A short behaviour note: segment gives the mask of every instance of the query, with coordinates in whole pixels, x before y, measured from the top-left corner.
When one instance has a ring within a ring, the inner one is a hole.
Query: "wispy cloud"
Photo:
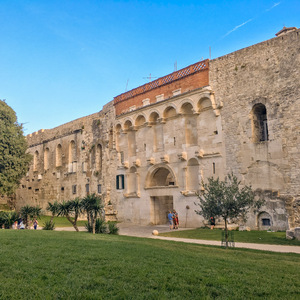
[[[227,36],[241,27],[248,23],[252,21],[254,19],[250,19],[245,22],[241,24],[236,26],[231,30],[226,33],[222,38],[226,37]]]
[[[271,10],[275,7],[281,4],[281,2],[279,2],[275,3],[271,8],[265,10],[266,12]]]
[[[227,36],[241,27],[254,20],[259,17],[259,15],[260,15],[271,10],[277,6],[281,4],[281,2],[276,2],[278,3],[275,3],[269,8],[264,11],[260,14],[248,20],[239,25],[235,26],[232,30],[228,31],[221,39],[225,38]]]

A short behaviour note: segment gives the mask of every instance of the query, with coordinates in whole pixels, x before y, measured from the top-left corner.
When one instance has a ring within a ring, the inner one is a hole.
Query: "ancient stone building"
[[[143,224],[165,224],[167,211],[175,208],[179,213],[181,227],[202,226],[204,220],[194,212],[197,192],[201,190],[201,182],[211,176],[222,178],[231,171],[245,184],[251,184],[257,194],[267,201],[259,214],[250,213],[248,224],[251,228],[282,230],[300,225],[300,41],[299,30],[295,28],[284,28],[272,39],[212,60],[204,60],[120,95],[116,97],[99,112],[49,130],[41,130],[28,136],[29,150],[34,156],[33,162],[17,193],[17,207],[26,203],[37,204],[45,208],[48,201],[61,201],[84,196],[88,193],[100,193],[106,202],[106,218]]]

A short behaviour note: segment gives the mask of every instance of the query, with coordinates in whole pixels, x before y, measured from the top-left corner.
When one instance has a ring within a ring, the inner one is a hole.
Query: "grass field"
[[[73,227],[73,225],[66,219],[68,218],[62,217],[54,217],[53,222],[55,223],[55,227]],[[39,226],[39,227],[43,227],[45,221],[49,221],[51,218],[51,216],[41,216],[39,220],[38,218]],[[85,223],[87,223],[87,220],[78,220],[77,222],[77,226],[85,226]]]
[[[296,240],[286,240],[286,232],[278,232],[256,231],[233,231],[234,237],[234,242],[255,243],[264,244],[285,245],[289,245],[300,246],[300,241]],[[221,241],[222,229],[214,229],[214,230],[198,228],[199,229],[180,231],[176,231],[176,230],[165,233],[159,234],[162,236],[184,238],[196,239],[211,240]]]
[[[260,251],[233,249],[226,250],[220,248],[158,240],[122,236],[100,235],[93,235],[82,232],[66,232],[22,230],[0,230],[0,256],[1,260],[0,269],[0,299],[158,299],[250,299],[258,298],[271,299],[299,299],[300,283],[299,271],[300,267],[300,255],[264,252]]]

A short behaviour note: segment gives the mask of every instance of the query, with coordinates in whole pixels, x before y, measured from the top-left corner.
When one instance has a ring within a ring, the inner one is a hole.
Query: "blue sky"
[[[1,37],[0,54],[0,99],[4,99],[16,111],[19,123],[24,123],[25,135],[40,129],[52,128],[80,117],[100,111],[105,104],[121,93],[134,88],[147,82],[149,74],[153,77],[161,77],[174,71],[174,62],[179,69],[209,57],[209,47],[211,47],[211,57],[215,58],[271,38],[283,27],[300,27],[300,0],[256,1],[151,1],[51,0],[0,0],[0,33]]]

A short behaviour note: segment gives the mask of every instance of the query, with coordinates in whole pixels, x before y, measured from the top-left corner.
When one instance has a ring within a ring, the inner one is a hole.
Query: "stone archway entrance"
[[[162,225],[167,224],[167,218],[168,212],[173,210],[173,198],[174,188],[177,188],[175,175],[172,169],[164,164],[153,166],[152,170],[149,171],[148,176],[146,182],[146,187],[149,191],[150,197],[150,223],[154,225]]]
[[[168,220],[167,218],[168,212],[173,210],[173,196],[151,196],[150,199],[150,220],[151,224],[156,225],[162,225],[167,224]]]

